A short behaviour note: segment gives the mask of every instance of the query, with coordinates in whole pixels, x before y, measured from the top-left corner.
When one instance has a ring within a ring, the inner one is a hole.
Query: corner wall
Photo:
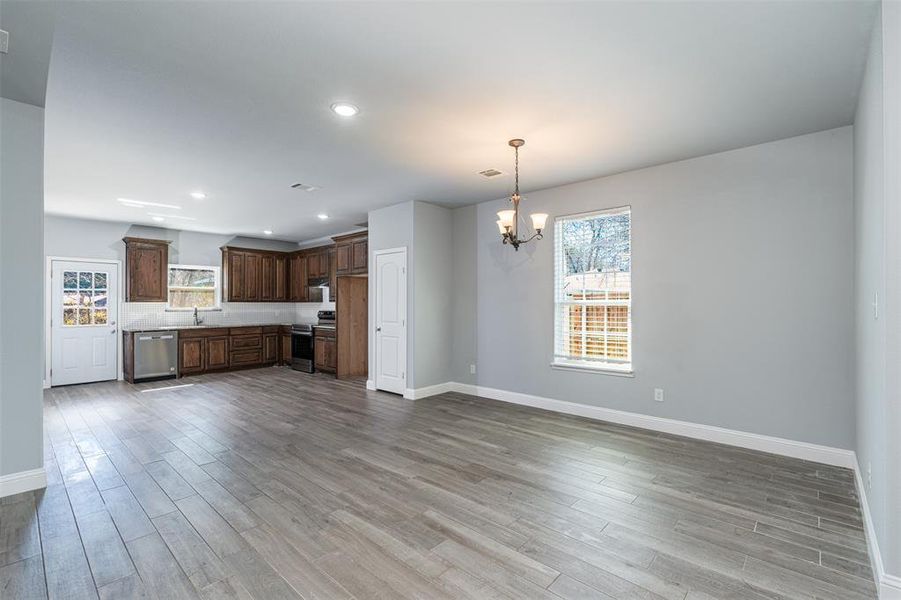
[[[35,473],[28,480],[10,479],[12,475],[38,471],[43,469],[42,392],[42,370],[43,290],[42,281],[44,109],[0,97],[0,238],[0,371],[0,483],[0,495],[41,487],[45,484],[44,475]]]
[[[855,118],[855,314],[856,336],[856,449],[863,488],[881,560],[875,556],[877,570],[901,576],[901,380],[901,239],[901,78],[901,3],[884,1],[874,27]],[[901,579],[897,580],[894,593],[901,598]]]
[[[412,330],[413,346],[408,348],[408,357],[412,356],[413,364],[407,379],[407,389],[414,389],[428,387],[449,381],[451,374],[454,291],[452,287],[452,251],[453,217],[449,209],[423,202],[414,202],[413,251],[408,258],[413,276],[413,302],[409,307],[409,323]]]

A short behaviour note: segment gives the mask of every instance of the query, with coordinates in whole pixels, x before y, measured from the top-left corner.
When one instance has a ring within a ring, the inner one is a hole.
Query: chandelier
[[[497,212],[498,219],[496,222],[504,244],[511,244],[517,252],[519,246],[537,238],[543,239],[542,231],[545,226],[548,214],[544,213],[534,213],[530,216],[535,233],[527,238],[519,238],[519,206],[521,198],[519,191],[519,148],[525,144],[524,139],[511,139],[508,143],[515,150],[515,189],[510,198],[514,208]]]

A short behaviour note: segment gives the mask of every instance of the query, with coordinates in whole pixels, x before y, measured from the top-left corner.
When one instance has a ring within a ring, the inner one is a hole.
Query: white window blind
[[[631,337],[632,328],[631,311],[631,211],[629,207],[555,218],[555,342],[554,363],[564,366],[579,366],[630,371],[632,360]]]

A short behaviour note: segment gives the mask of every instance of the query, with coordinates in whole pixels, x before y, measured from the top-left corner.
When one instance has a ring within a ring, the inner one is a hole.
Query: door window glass
[[[95,326],[108,324],[108,272],[98,271],[64,271],[62,280],[63,290],[62,322],[64,326]]]

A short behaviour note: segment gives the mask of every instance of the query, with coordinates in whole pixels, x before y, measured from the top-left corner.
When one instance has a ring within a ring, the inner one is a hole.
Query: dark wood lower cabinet
[[[278,361],[279,339],[278,332],[274,333],[267,333],[263,335],[262,344],[262,360],[266,363],[274,363]]]
[[[179,376],[210,372],[285,364],[291,364],[291,343],[290,326],[271,325],[224,328],[217,327],[179,330],[178,353]],[[124,362],[126,369],[126,379],[131,380],[131,366],[133,362],[133,349],[131,332],[125,332]]]
[[[205,358],[206,342],[205,338],[179,338],[179,373],[183,375],[204,372],[206,363]]]
[[[329,373],[335,373],[337,364],[337,343],[334,329],[321,329],[317,328],[314,332],[314,366],[316,370]]]
[[[279,363],[285,365],[290,365],[292,361],[292,340],[289,327],[283,327],[280,332],[279,336],[280,340],[280,350]]]
[[[226,336],[211,337],[206,339],[206,355],[207,359],[206,370],[212,370],[227,369],[229,366],[229,338]]]

